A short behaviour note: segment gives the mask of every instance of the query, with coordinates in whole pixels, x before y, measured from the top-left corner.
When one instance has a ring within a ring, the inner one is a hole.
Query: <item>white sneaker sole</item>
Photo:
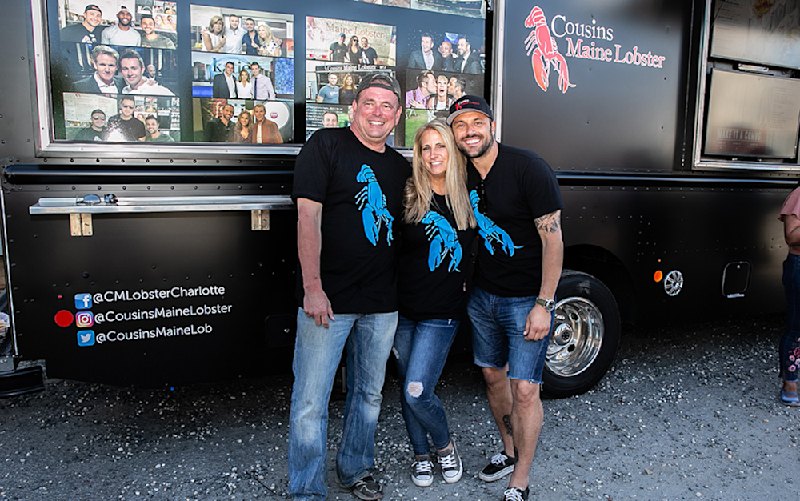
[[[433,484],[433,479],[432,475],[429,479],[419,479],[415,477],[412,475],[411,477],[412,481],[416,486],[421,487],[428,487]]]
[[[514,471],[514,465],[510,465],[492,475],[487,475],[482,472],[478,474],[479,479],[485,482],[493,482],[502,478],[508,475]]]
[[[444,477],[445,482],[450,484],[458,482],[462,477],[463,473],[463,465],[459,457],[459,468],[457,474],[457,476],[449,477],[443,474],[443,479]]]

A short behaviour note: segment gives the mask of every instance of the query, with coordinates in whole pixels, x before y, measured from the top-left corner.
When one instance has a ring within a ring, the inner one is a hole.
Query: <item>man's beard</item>
[[[475,154],[471,154],[462,147],[461,142],[457,142],[457,148],[468,158],[476,158],[480,157],[487,152],[492,145],[494,141],[493,136],[489,135],[482,141],[478,153]],[[471,138],[480,137],[475,135],[464,137],[464,140]]]

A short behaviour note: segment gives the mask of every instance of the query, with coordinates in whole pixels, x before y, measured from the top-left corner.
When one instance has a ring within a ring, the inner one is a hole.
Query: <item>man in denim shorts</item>
[[[511,473],[508,489],[504,493],[503,501],[522,501],[529,497],[529,473],[543,422],[540,388],[555,306],[554,297],[562,267],[563,247],[560,219],[562,204],[558,183],[548,164],[536,153],[498,143],[494,138],[496,124],[490,107],[480,96],[464,95],[451,106],[448,122],[452,127],[458,148],[468,159],[468,181],[470,197],[481,237],[475,266],[474,289],[467,309],[473,326],[473,346],[475,363],[481,367],[487,384],[487,396],[492,413],[501,434],[505,450],[492,458],[491,463],[478,474],[483,481],[492,482]]]

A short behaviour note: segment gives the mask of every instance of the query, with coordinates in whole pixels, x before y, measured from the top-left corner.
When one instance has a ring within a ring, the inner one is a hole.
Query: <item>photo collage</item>
[[[94,3],[78,3],[62,0],[59,12],[59,40],[67,57],[57,78],[63,105],[64,139],[79,141],[128,142],[133,141],[168,142],[181,141],[180,106],[176,93],[177,85],[177,2],[156,0],[98,0]]]
[[[403,92],[399,99],[405,111],[397,127],[386,143],[396,147],[411,146],[416,129],[433,119],[446,117],[451,103],[466,93],[483,94],[485,63],[482,37],[475,50],[469,36],[450,32],[432,33],[413,30],[401,52],[407,56],[402,63],[398,62],[397,27],[386,25],[308,16],[306,20],[306,138],[320,128],[349,126],[351,107],[361,77],[372,73],[385,73],[397,79]]]
[[[384,73],[396,78],[396,28],[392,26],[314,17],[306,17],[306,138],[316,130],[325,127],[344,127],[350,124],[350,107],[356,95],[356,90],[362,76],[374,73]]]
[[[192,72],[193,130],[196,141],[271,144],[287,143],[293,141],[294,61],[294,24],[292,15],[204,6],[191,5]]]
[[[404,145],[411,146],[417,128],[436,118],[446,118],[451,104],[465,94],[482,95],[484,90],[485,59],[482,50],[474,50],[471,38],[463,34],[453,33],[434,33],[414,31],[408,41],[412,44],[416,41],[416,47],[408,47],[409,55],[406,65],[405,79],[399,81],[405,91],[404,102],[404,122],[397,127],[403,126]]]
[[[376,14],[365,19],[393,20],[386,23],[194,4],[178,0],[87,0],[79,4],[74,0],[48,0],[48,4],[58,5],[57,36],[51,36],[51,68],[56,140],[119,142],[142,141],[265,144],[301,143],[320,128],[349,126],[359,81],[368,74],[383,73],[395,78],[401,87],[400,103],[404,112],[387,143],[397,147],[411,147],[416,129],[433,118],[446,116],[449,106],[464,93],[483,95],[485,82],[485,43],[483,22],[461,21],[449,11],[450,0],[440,0],[441,8],[413,0],[406,5],[346,0],[355,10],[366,9]],[[437,30],[424,30],[409,9],[428,10],[446,15],[447,23],[429,21]],[[294,81],[304,70],[295,66],[295,45],[305,56],[305,82]],[[305,36],[295,37],[295,19],[305,20]],[[469,11],[465,18],[481,16]]]

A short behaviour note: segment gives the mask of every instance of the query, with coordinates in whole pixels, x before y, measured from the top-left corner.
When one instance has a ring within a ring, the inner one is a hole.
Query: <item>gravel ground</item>
[[[595,389],[581,396],[544,402],[545,424],[531,474],[533,499],[770,499],[797,495],[798,429],[800,410],[779,404],[776,347],[783,320],[779,315],[741,321],[624,331],[622,346],[611,371]],[[284,375],[170,390],[136,390],[48,378],[45,392],[0,401],[0,499],[31,500],[163,499],[238,500],[287,498],[286,460],[291,376]],[[475,476],[500,445],[485,398],[480,372],[461,356],[446,366],[439,390],[464,459],[465,475],[457,485],[438,482],[428,488],[417,488],[408,479],[410,451],[399,410],[397,380],[389,376],[377,436],[376,475],[384,480],[387,500],[500,500],[505,483],[484,484]],[[335,450],[341,428],[342,399],[331,402],[330,450]],[[336,484],[331,470],[329,499],[356,499]]]

